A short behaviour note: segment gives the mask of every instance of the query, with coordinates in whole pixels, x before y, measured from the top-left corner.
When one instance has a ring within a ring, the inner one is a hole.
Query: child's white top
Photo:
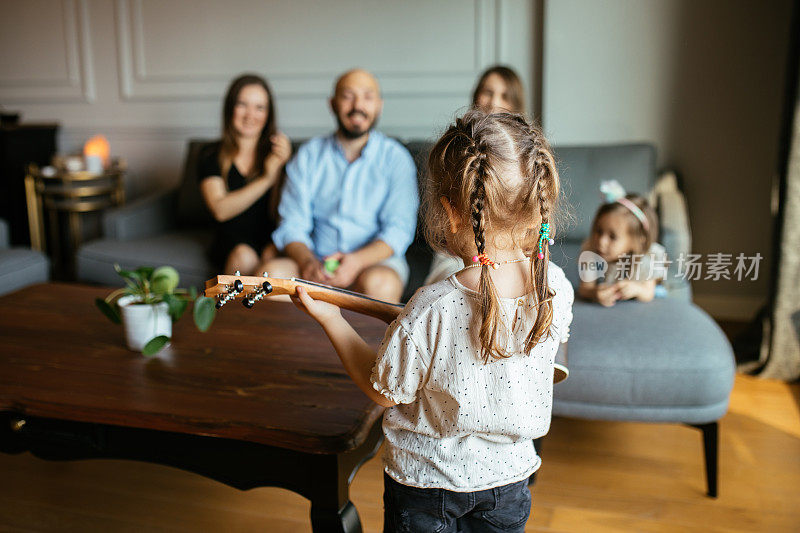
[[[533,296],[500,299],[504,321],[512,333],[505,340],[506,349],[516,355],[484,364],[480,355],[480,304],[477,293],[465,287],[453,276],[419,290],[386,332],[371,377],[373,388],[399,405],[387,409],[383,421],[385,440],[384,464],[386,473],[402,484],[425,488],[432,487],[462,492],[488,489],[525,479],[538,469],[540,462],[532,441],[548,432],[551,417],[554,359],[559,345],[567,340],[572,317],[573,289],[560,268],[551,262],[548,269],[549,285],[555,291],[551,330],[528,355],[524,353],[524,341],[533,324],[525,312],[532,304]]]

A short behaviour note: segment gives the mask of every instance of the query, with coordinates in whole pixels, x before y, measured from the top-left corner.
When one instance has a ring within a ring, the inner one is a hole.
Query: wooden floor
[[[730,410],[721,423],[720,496],[715,501],[706,497],[699,430],[676,425],[592,422],[556,418],[543,449],[543,466],[533,493],[533,513],[525,531],[800,531],[800,385],[789,385],[739,375],[736,379]],[[10,456],[0,454],[0,531],[223,531],[310,532],[308,501],[285,490],[268,488],[241,492],[192,474],[155,465],[105,460],[59,463],[42,461],[28,455]],[[378,457],[365,465],[356,476],[351,493],[367,532],[379,532],[382,526],[382,483],[380,461]]]

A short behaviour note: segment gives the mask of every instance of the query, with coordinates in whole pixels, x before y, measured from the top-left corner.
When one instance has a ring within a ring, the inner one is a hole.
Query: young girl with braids
[[[342,317],[338,307],[312,299],[300,288],[295,303],[322,324],[353,381],[375,402],[388,408],[383,418],[385,531],[523,531],[532,506],[527,480],[541,465],[532,441],[548,432],[551,416],[554,358],[567,339],[574,293],[560,268],[549,262],[548,242],[559,196],[559,180],[551,148],[539,130],[530,126],[520,114],[489,114],[472,110],[449,127],[433,148],[428,161],[430,180],[426,193],[427,238],[433,246],[465,259],[471,265],[446,279],[420,289],[389,328],[376,354]]]
[[[478,79],[473,92],[471,107],[487,113],[502,112],[518,113],[526,116],[524,96],[525,92],[521,80],[516,72],[510,67],[503,65],[493,65],[485,70]],[[461,259],[443,251],[436,251],[424,284],[428,285],[445,279],[463,268],[464,264]]]

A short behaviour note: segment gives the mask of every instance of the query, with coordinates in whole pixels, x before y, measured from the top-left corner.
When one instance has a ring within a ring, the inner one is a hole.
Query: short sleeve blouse
[[[540,461],[531,441],[545,434],[549,427],[552,404],[553,366],[558,346],[567,340],[572,317],[573,289],[560,268],[549,263],[549,285],[555,292],[553,299],[553,320],[549,331],[529,353],[525,351],[524,342],[535,317],[531,296],[500,299],[503,320],[508,329],[504,344],[512,356],[483,364],[478,342],[480,301],[477,293],[461,285],[455,276],[420,289],[397,320],[391,324],[381,344],[371,377],[373,388],[398,405],[389,408],[384,416],[383,427],[386,438],[384,460],[386,473],[399,482],[410,486],[443,488],[456,491],[484,490],[523,479],[538,468]]]

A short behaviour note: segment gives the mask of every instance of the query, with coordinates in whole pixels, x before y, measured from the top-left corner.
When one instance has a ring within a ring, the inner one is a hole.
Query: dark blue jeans
[[[526,480],[490,489],[472,492],[455,492],[443,489],[423,489],[400,484],[384,473],[384,533],[394,533],[523,532],[531,509],[531,494]]]

